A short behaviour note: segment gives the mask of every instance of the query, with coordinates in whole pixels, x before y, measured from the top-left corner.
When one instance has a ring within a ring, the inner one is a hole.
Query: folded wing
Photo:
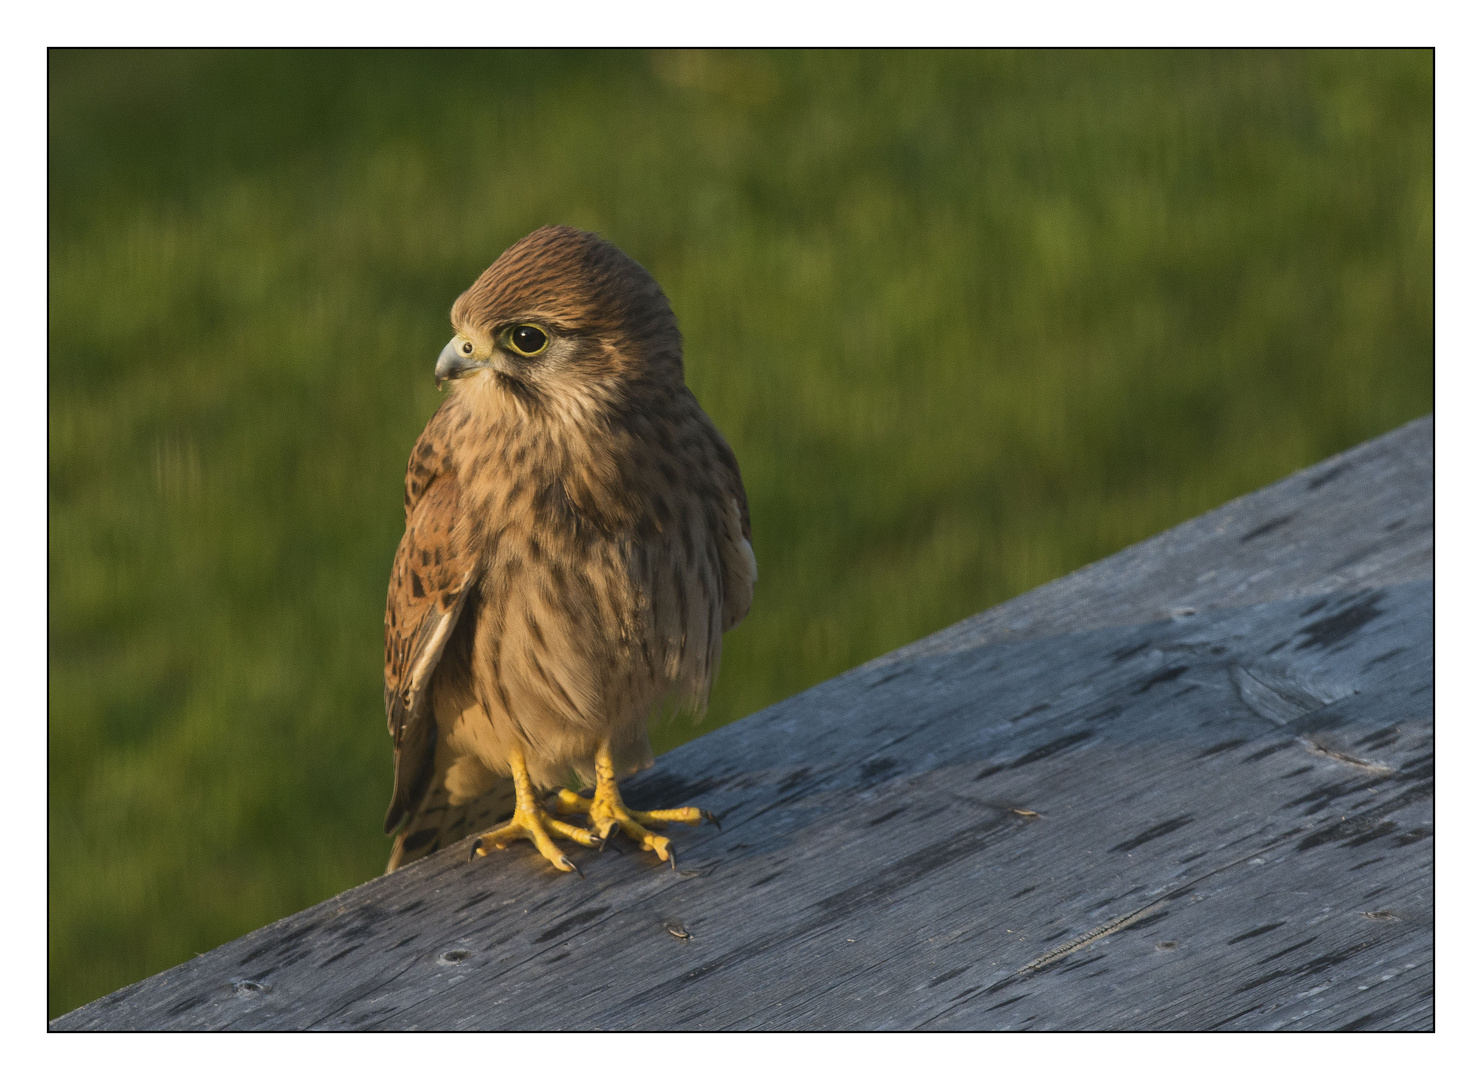
[[[394,742],[395,781],[393,797],[384,822],[389,834],[419,807],[433,780],[437,738],[431,691],[434,673],[476,583],[476,557],[459,542],[460,491],[443,435],[442,410],[432,418],[413,450],[406,481],[406,529],[395,556],[388,591],[385,621],[385,700],[389,730]]]

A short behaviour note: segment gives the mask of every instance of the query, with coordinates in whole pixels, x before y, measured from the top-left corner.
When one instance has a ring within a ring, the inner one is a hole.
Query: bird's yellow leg
[[[706,811],[692,807],[646,811],[629,810],[624,803],[619,791],[608,740],[604,739],[599,746],[595,760],[597,781],[594,795],[590,799],[564,788],[557,795],[558,808],[565,813],[584,811],[589,814],[593,831],[606,842],[615,827],[620,828],[646,850],[652,850],[663,860],[674,862],[669,839],[652,831],[650,827],[676,822],[695,826],[706,820],[718,824],[713,816]]]
[[[493,848],[504,849],[512,840],[529,839],[551,864],[563,871],[575,870],[576,866],[556,846],[548,833],[553,832],[589,847],[598,845],[600,839],[588,832],[551,817],[537,803],[522,751],[517,747],[511,752],[510,759],[516,795],[516,807],[510,822],[479,837],[474,843],[470,857],[486,855]]]

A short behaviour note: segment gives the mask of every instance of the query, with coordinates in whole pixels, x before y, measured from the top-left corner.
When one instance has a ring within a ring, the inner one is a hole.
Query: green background
[[[1429,51],[1317,52],[51,53],[49,78],[48,657],[49,1015],[55,1015],[372,877],[389,851],[379,828],[392,780],[380,688],[384,587],[401,528],[401,477],[412,442],[439,399],[431,378],[453,298],[507,246],[534,227],[558,221],[600,231],[646,265],[668,292],[686,336],[689,384],[735,447],[751,498],[760,579],[751,616],[729,638],[706,725],[658,733],[660,749],[738,717],[1428,411],[1433,395],[1433,62]]]

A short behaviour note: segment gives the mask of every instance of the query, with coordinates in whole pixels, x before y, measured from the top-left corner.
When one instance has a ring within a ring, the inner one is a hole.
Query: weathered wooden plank
[[[696,800],[723,815],[726,831],[677,834],[683,877],[618,851],[577,854],[585,880],[544,870],[534,853],[518,847],[472,863],[450,850],[365,885],[62,1017],[52,1028],[1024,1028],[1126,1029],[1427,1028],[1433,1024],[1431,422],[1425,419],[684,746],[624,786],[636,806]]]

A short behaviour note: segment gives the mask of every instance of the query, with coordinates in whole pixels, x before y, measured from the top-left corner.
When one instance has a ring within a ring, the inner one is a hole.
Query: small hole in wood
[[[459,964],[471,955],[470,951],[465,949],[451,949],[440,954],[437,961],[444,964]]]
[[[1176,949],[1178,943],[1175,941],[1161,941],[1156,944],[1155,948],[1160,951],[1170,951]]]

